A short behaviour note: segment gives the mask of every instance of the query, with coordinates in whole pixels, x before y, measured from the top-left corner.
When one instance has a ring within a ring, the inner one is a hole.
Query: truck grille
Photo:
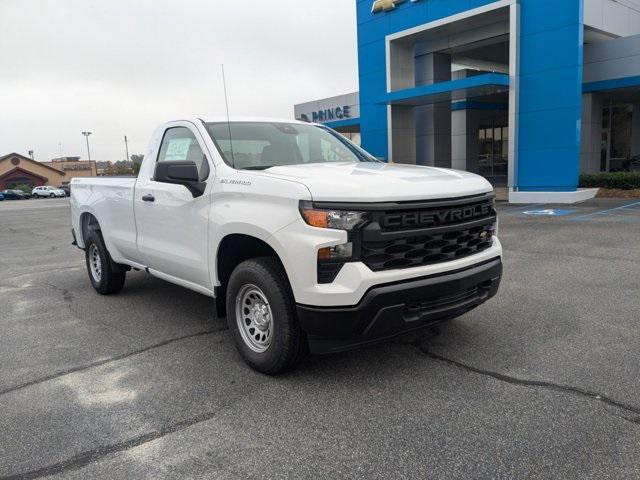
[[[489,222],[480,226],[449,231],[445,233],[414,236],[387,241],[377,242],[363,242],[361,260],[373,271],[377,271],[428,265],[465,257],[482,251],[491,247],[494,228],[494,222]]]
[[[422,202],[413,204],[400,204],[395,207],[371,212],[372,222],[362,230],[360,249],[360,260],[373,271],[408,268],[435,264],[466,257],[478,253],[491,247],[495,231],[496,215],[493,205],[493,196],[486,195],[467,199],[456,199],[448,201]]]

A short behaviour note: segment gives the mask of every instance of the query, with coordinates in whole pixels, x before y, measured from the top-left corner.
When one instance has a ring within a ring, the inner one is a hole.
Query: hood
[[[272,167],[264,171],[265,174],[302,183],[310,190],[313,200],[318,201],[372,202],[418,200],[445,198],[479,194],[494,190],[491,185],[485,178],[463,171],[412,165],[361,162],[363,163],[322,163]]]

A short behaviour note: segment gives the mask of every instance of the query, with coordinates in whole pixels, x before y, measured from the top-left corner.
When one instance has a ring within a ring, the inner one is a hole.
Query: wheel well
[[[84,245],[88,234],[90,230],[95,230],[100,231],[100,226],[96,218],[90,213],[85,212],[81,215],[80,220],[80,227],[82,238],[83,245]]]
[[[278,255],[273,248],[263,241],[255,237],[242,234],[232,234],[223,238],[218,249],[216,260],[216,267],[217,277],[221,287],[216,287],[216,303],[218,316],[222,317],[226,316],[226,288],[230,277],[235,267],[244,261],[252,258],[263,257],[273,257],[284,267]]]
[[[98,231],[101,238],[102,236],[100,225],[97,219],[90,213],[84,212],[80,218],[80,225],[83,247],[83,249],[86,249],[86,240],[90,231]],[[119,272],[126,272],[132,269],[129,265],[115,263],[112,259],[110,254],[107,250],[108,257],[114,271]]]

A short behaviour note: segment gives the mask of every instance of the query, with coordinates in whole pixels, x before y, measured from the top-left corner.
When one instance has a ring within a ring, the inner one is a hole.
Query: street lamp
[[[89,136],[93,133],[88,131],[84,131],[83,130],[82,135],[85,136],[87,148],[88,158],[89,162],[91,159],[89,145]]]
[[[124,160],[128,161],[130,160],[129,156],[128,145],[128,140],[126,135],[125,134],[124,139],[126,155],[126,159]]]
[[[28,152],[29,156],[33,161],[34,159],[34,152],[33,150],[29,150]]]

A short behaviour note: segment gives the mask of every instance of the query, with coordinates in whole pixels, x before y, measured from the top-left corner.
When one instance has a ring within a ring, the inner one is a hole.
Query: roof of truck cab
[[[206,123],[226,123],[227,121],[234,122],[254,122],[277,123],[286,123],[305,124],[308,122],[304,122],[294,119],[286,118],[264,117],[253,117],[233,116],[228,119],[224,116],[205,116],[203,117],[196,117],[196,120],[200,120]]]

